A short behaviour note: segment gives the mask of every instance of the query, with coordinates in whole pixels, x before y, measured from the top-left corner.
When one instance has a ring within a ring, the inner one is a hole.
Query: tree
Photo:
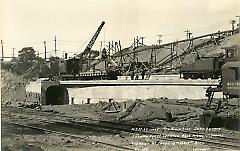
[[[35,50],[34,51],[33,47],[24,47],[23,49],[18,52],[18,61],[17,65],[15,69],[17,74],[23,74],[27,71],[32,67],[38,63],[38,58],[36,57]]]
[[[20,62],[31,62],[35,60],[37,60],[36,54],[35,53],[35,49],[34,51],[33,47],[24,47],[23,49],[18,52],[19,63]]]
[[[24,47],[23,49],[18,52],[18,59],[13,61],[12,60],[13,64],[3,66],[6,67],[4,68],[11,69],[14,73],[22,75],[23,77],[27,79],[41,77],[53,77],[58,75],[59,71],[59,62],[60,58],[58,57],[53,57],[49,58],[49,61],[47,61],[42,58],[36,56],[35,51],[33,48],[34,47]]]
[[[50,57],[49,60],[51,72],[52,77],[53,76],[57,76],[59,73],[59,64],[60,58],[58,57]]]

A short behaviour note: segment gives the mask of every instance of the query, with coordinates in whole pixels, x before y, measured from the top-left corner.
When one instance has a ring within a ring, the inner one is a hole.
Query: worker
[[[146,71],[146,79],[148,80],[149,79],[151,74],[151,70],[150,69]]]
[[[117,71],[111,70],[110,69],[107,73],[108,80],[117,80],[118,79],[117,75],[118,75]]]
[[[145,75],[146,71],[145,68],[143,68],[141,74],[142,76],[142,80],[144,80]]]
[[[130,72],[131,80],[134,80],[134,73],[135,75],[134,71],[132,71]]]

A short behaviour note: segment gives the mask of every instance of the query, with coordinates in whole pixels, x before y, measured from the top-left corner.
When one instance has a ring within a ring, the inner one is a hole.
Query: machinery
[[[239,105],[240,95],[240,47],[235,45],[230,47],[225,47],[226,53],[225,64],[222,66],[221,71],[221,80],[219,86],[215,87],[216,88],[210,87],[208,88],[206,92],[206,96],[208,97],[208,101],[205,110],[203,114],[200,118],[200,124],[204,127],[224,127],[228,129],[239,130],[240,130],[240,109]],[[217,104],[213,105],[213,97],[215,92],[222,92],[223,94],[223,99],[220,99]],[[234,99],[238,100],[238,103],[234,105],[229,103],[229,99]]]
[[[225,48],[227,56],[226,55],[226,59],[227,63],[224,64],[222,68],[222,83],[223,95],[227,97],[228,98],[240,98],[240,48],[237,46],[233,46],[231,47]]]
[[[107,79],[112,80],[116,80],[118,74],[116,70],[117,68],[117,64],[111,59],[110,54],[107,54],[107,52],[105,48],[99,53],[96,55],[92,56],[92,52],[91,49],[93,46],[99,34],[105,23],[106,22],[102,22],[100,25],[92,38],[83,52],[73,57],[74,58],[67,59],[67,53],[65,56],[65,60],[60,60],[59,65],[60,74],[60,78],[63,80],[102,80]],[[94,66],[95,68],[95,65],[101,62],[105,60],[105,66],[107,67],[105,71],[95,71]],[[91,70],[93,67],[93,71],[89,72],[90,68]]]
[[[193,63],[185,66],[180,69],[180,75],[185,79],[191,78],[192,79],[199,79],[197,78],[206,79],[210,78],[213,79],[218,79],[221,75],[221,68],[224,63],[224,59],[222,55],[221,55],[217,57],[204,57],[198,60],[197,60]]]

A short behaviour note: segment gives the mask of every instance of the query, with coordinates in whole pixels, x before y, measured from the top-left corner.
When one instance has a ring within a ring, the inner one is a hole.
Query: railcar
[[[221,68],[224,63],[224,58],[221,56],[217,57],[205,57],[195,61],[194,63],[190,64],[185,66],[180,69],[180,75],[185,79],[190,79],[188,78],[194,79],[198,79],[198,78],[202,79],[206,79],[210,78],[212,79],[216,79],[220,78],[221,74]]]
[[[228,129],[236,130],[240,130],[240,113],[239,115],[240,110],[239,106],[240,94],[240,47],[236,45],[232,46],[223,48],[226,50],[225,60],[225,64],[222,66],[221,71],[221,80],[219,86],[214,88],[213,87],[209,87],[206,92],[206,96],[208,96],[208,100],[204,113],[200,117],[200,125],[204,127],[224,127]],[[220,99],[216,106],[212,106],[213,97],[215,92],[222,92],[223,94],[223,99]],[[229,104],[230,99],[236,99],[238,100],[238,104],[234,105]]]

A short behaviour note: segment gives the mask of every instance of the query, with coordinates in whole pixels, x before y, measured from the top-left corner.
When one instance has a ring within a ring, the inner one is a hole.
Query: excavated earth
[[[111,133],[88,128],[77,128],[70,125],[63,125],[49,124],[56,120],[63,120],[67,121],[71,118],[71,121],[78,120],[86,122],[106,121],[110,121],[118,123],[117,125],[125,124],[134,125],[134,129],[139,129],[143,127],[154,127],[153,130],[170,128],[180,130],[184,129],[190,131],[197,130],[207,135],[212,133],[224,137],[229,137],[236,139],[240,139],[240,131],[228,130],[223,128],[211,129],[205,129],[199,126],[199,116],[203,113],[203,109],[206,104],[207,100],[195,100],[185,99],[181,100],[162,98],[151,98],[144,100],[126,100],[120,103],[116,102],[101,102],[94,104],[66,105],[40,106],[28,97],[25,90],[27,81],[7,71],[1,70],[1,150],[8,151],[22,150],[37,151],[76,151],[116,150],[118,149],[97,143],[99,141],[116,145],[144,151],[149,150],[154,150],[173,151],[177,150],[186,151],[198,151],[225,150],[220,148],[213,148],[202,143],[190,143],[176,140],[175,142],[154,138],[147,138],[140,135],[133,135],[119,130],[117,133]],[[226,47],[232,45],[239,45],[240,39],[239,33],[224,40],[220,46],[210,46],[202,49],[204,54],[218,53],[223,51],[222,47]],[[39,131],[35,129],[18,126],[10,123],[21,123],[38,127],[39,126],[47,129],[52,128],[79,136],[85,139],[78,139],[64,135],[59,135],[55,133]],[[234,105],[239,104],[239,100],[230,100]],[[228,115],[232,110],[227,110]],[[45,122],[40,121],[44,118]],[[142,56],[146,56],[144,53]]]
[[[198,100],[182,99],[182,100],[162,98],[152,98],[144,100],[126,100],[122,102],[106,102],[100,102],[93,104],[84,104],[40,106],[28,98],[25,91],[26,82],[22,79],[6,71],[2,71],[1,98],[1,150],[32,150],[36,151],[51,150],[61,151],[90,150],[117,150],[119,149],[96,143],[98,141],[126,147],[138,150],[173,150],[171,151],[180,150],[188,151],[197,150],[220,150],[201,143],[189,143],[186,141],[170,141],[154,138],[147,138],[140,134],[131,134],[120,130],[115,133],[105,132],[100,130],[87,128],[72,127],[72,125],[64,125],[48,124],[55,120],[66,121],[71,120],[95,123],[101,121],[109,121],[118,123],[129,124],[134,129],[146,128],[162,129],[171,128],[179,130],[187,129],[189,132],[197,129],[206,134],[211,132],[220,135],[237,139],[240,138],[240,131],[225,130],[224,128],[214,129],[216,132],[206,129],[201,128],[199,124],[199,116],[203,113],[203,109],[207,101],[204,99]],[[12,122],[35,126],[40,126],[47,129],[52,128],[59,131],[81,136],[86,139],[77,139],[69,136],[59,135],[55,133],[45,132],[34,129],[18,126],[10,123]],[[239,103],[240,100],[230,100],[236,104]],[[45,124],[40,120],[45,119]],[[168,116],[171,113],[172,118]],[[172,139],[169,134],[169,139]]]
[[[71,137],[59,135],[52,133],[46,133],[36,130],[17,126],[9,123],[9,122],[22,123],[29,125],[39,126],[43,124],[38,118],[42,119],[43,118],[50,122],[54,120],[65,120],[66,117],[71,117],[71,119],[83,121],[109,121],[135,125],[134,129],[139,129],[138,125],[149,127],[150,126],[156,128],[154,129],[170,128],[182,130],[183,129],[190,129],[189,131],[200,128],[203,133],[213,132],[210,130],[204,129],[199,126],[199,115],[201,115],[204,110],[200,108],[206,103],[206,100],[179,100],[157,99],[149,99],[147,100],[129,100],[124,103],[123,102],[115,104],[116,108],[110,107],[114,103],[101,102],[96,104],[66,105],[41,106],[41,110],[38,106],[34,108],[19,107],[15,107],[9,104],[1,106],[1,121],[2,125],[1,130],[1,144],[3,150],[22,150],[26,149],[33,150],[101,150],[118,150],[113,148],[84,140],[75,139]],[[143,137],[138,137],[142,135],[130,135],[127,133],[120,131],[116,134],[106,133],[99,131],[92,131],[88,129],[73,129],[67,125],[62,127],[59,125],[58,130],[69,129],[70,133],[78,135],[92,140],[105,142],[121,146],[132,148],[136,150],[208,150],[219,150],[200,143],[188,143],[184,141],[180,141],[186,144],[177,144],[178,141],[175,142],[162,140],[160,144],[158,139],[151,139]],[[225,130],[223,127],[219,129],[212,129],[219,135],[230,137],[237,139],[240,139],[240,132],[238,131]],[[173,121],[166,121],[166,112],[172,113]],[[49,128],[47,124],[44,128]],[[123,109],[125,105],[127,109]],[[114,112],[115,110],[120,112]]]

